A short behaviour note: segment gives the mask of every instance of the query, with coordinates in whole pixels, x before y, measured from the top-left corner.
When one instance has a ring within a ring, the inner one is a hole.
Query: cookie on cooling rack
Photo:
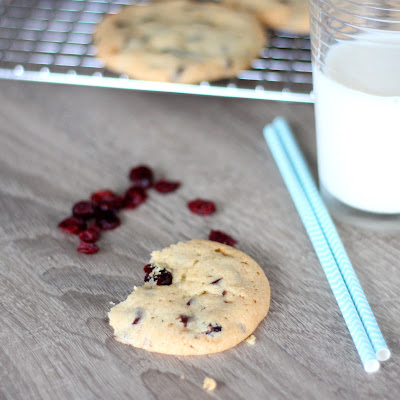
[[[128,75],[134,79],[186,83],[198,83],[202,81],[215,80],[235,76],[239,70],[248,68],[251,62],[259,53],[266,43],[265,31],[255,17],[223,5],[182,0],[149,3],[145,5],[125,6],[119,14],[105,16],[94,34],[94,42],[97,49],[97,56],[104,60],[106,67],[115,72]]]
[[[230,246],[207,240],[192,240],[187,242],[182,242],[152,253],[151,263],[144,267],[146,274],[144,286],[137,288],[127,299],[110,310],[109,315],[110,324],[114,329],[114,334],[117,341],[150,351],[176,355],[197,355],[215,353],[231,348],[247,338],[256,328],[268,312],[270,300],[270,289],[268,280],[260,266],[251,258],[242,252]]]
[[[220,0],[224,4],[229,5],[239,9],[254,13],[261,22],[271,29],[286,31],[303,35],[308,34],[310,29],[309,18],[309,7],[308,0]]]

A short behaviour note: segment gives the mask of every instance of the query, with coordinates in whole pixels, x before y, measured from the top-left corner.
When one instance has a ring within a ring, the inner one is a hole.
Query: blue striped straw
[[[283,118],[276,118],[273,123],[280,139],[284,146],[286,151],[305,193],[318,220],[344,280],[373,347],[379,361],[384,361],[390,358],[390,352],[366,297],[349,258],[330,215],[319,193],[303,155],[290,128],[287,123]]]
[[[305,227],[338,304],[363,364],[364,368],[367,372],[374,372],[378,370],[380,365],[360,318],[338,268],[334,258],[318,221],[303,189],[274,128],[270,124],[264,128],[264,135],[274,158]]]

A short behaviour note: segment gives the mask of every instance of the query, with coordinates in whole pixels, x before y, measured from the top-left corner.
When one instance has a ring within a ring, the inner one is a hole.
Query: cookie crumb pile
[[[196,239],[186,242],[181,242],[159,251],[153,251],[150,263],[144,266],[145,283],[129,295],[127,299],[111,309],[108,315],[110,324],[114,329],[114,336],[117,341],[153,352],[177,355],[197,355],[214,353],[226,350],[240,343],[250,335],[268,313],[270,298],[270,289],[268,280],[260,266],[250,257],[233,247],[212,241]]]

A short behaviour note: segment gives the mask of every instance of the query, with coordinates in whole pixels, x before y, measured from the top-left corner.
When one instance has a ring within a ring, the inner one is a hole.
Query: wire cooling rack
[[[308,37],[302,37],[279,32],[271,32],[267,47],[262,50],[259,58],[254,60],[250,69],[239,72],[235,78],[211,82],[203,82],[198,85],[141,81],[115,74],[105,69],[102,61],[95,57],[95,49],[92,43],[92,34],[105,13],[117,13],[125,4],[132,4],[133,0],[0,0],[0,78],[19,80],[117,88],[217,96],[301,102],[312,102],[312,86],[310,41]]]

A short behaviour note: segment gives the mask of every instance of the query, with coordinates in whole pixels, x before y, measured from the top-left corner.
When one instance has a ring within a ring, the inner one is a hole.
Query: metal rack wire
[[[91,42],[94,29],[105,13],[117,13],[123,5],[132,4],[131,0],[0,0],[0,78],[31,81],[106,87],[152,91],[231,97],[302,102],[312,102],[312,85],[310,43],[309,38],[271,31],[267,47],[262,50],[259,58],[254,60],[251,69],[240,72],[235,78],[212,82],[203,82],[198,85],[190,85],[141,81],[117,75],[105,69],[101,61],[95,57],[95,49]]]

